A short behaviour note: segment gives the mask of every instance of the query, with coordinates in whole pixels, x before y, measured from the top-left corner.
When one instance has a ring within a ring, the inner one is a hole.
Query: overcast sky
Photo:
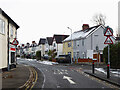
[[[38,42],[40,38],[51,37],[54,35],[52,34],[66,34],[70,35],[71,33],[71,31],[66,27],[69,27],[74,31],[72,32],[77,31],[82,29],[82,24],[89,24],[91,28],[93,26],[94,26],[93,22],[91,21],[93,16],[96,14],[101,13],[106,16],[106,26],[108,25],[113,28],[114,32],[114,36],[115,35],[118,27],[118,1],[120,0],[0,0],[0,7],[17,23],[20,27],[18,30],[18,41],[21,43],[19,44],[24,43],[24,44],[28,42],[31,43],[35,40],[38,44]]]

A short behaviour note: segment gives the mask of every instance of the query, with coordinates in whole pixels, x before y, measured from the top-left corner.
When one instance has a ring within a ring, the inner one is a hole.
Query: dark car
[[[27,59],[30,59],[31,57],[30,53],[29,55],[28,53],[26,56]]]
[[[59,55],[56,59],[57,62],[60,63],[70,63],[71,61],[71,56],[69,55]]]

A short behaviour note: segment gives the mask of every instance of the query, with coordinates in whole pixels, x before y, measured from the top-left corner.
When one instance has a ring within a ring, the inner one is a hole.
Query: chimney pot
[[[89,24],[83,24],[82,29],[83,30],[88,29],[89,28]]]

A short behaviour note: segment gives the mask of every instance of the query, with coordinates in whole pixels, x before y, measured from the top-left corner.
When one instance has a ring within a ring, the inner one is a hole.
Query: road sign
[[[104,36],[113,36],[113,30],[111,28],[107,27],[105,31]]]
[[[108,28],[109,28],[113,34],[113,29],[108,26],[106,27],[105,28],[103,33],[104,35]]]
[[[18,41],[15,39],[17,38],[15,38],[12,43],[12,45],[18,45]]]
[[[113,44],[113,42],[111,38],[109,37],[107,37],[104,43],[105,44]]]

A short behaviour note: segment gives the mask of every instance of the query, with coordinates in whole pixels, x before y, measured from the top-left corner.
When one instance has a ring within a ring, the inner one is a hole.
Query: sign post
[[[107,78],[110,78],[110,56],[109,47],[109,43],[108,45],[108,59],[107,72]]]
[[[93,59],[92,66],[92,72],[94,75],[94,61]]]
[[[16,45],[15,46],[16,51],[15,52],[17,56],[17,48],[18,42],[16,38],[15,38],[12,43],[12,45]],[[17,57],[15,55],[16,59],[16,66],[17,64]]]
[[[113,32],[112,28],[111,28],[108,26],[107,26],[104,32],[104,36],[106,36],[107,37],[104,43],[104,44],[108,44],[108,58],[107,71],[107,78],[110,78],[110,49],[109,51],[110,47],[109,44],[113,44],[113,42],[111,38],[109,37],[112,36],[113,36]]]

